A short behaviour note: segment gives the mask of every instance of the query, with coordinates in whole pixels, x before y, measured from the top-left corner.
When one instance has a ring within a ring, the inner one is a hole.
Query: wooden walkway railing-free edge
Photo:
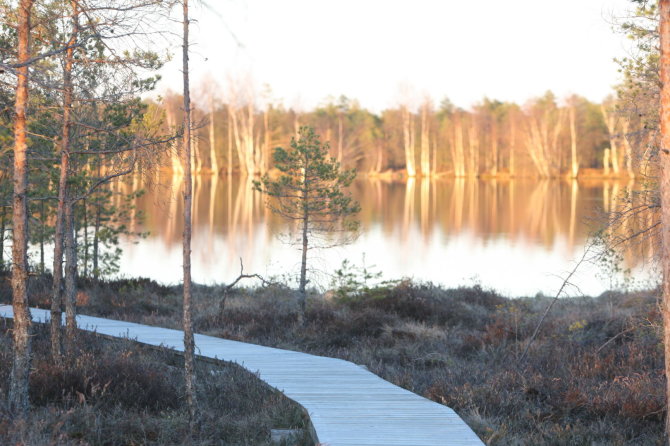
[[[273,348],[203,335],[195,335],[196,353],[203,359],[236,363],[253,373],[257,373],[262,380],[302,406],[309,415],[316,441],[321,445],[336,446],[479,446],[484,444],[472,430],[452,409],[422,397],[386,381],[362,367],[344,360]],[[80,329],[113,338],[126,338],[146,345],[171,349],[178,353],[183,351],[183,332],[176,330],[81,315],[76,318]],[[32,321],[44,323],[49,320],[49,311],[31,308]],[[12,306],[0,304],[0,317],[13,318]]]

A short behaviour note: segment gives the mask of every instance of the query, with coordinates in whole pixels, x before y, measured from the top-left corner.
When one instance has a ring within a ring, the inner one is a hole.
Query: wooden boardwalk
[[[196,353],[200,356],[237,363],[252,372],[258,373],[261,379],[304,407],[309,415],[320,444],[329,446],[370,445],[380,446],[449,445],[457,446],[484,445],[478,437],[452,409],[424,398],[390,383],[363,368],[348,361],[267,347],[202,335],[195,335]],[[87,316],[78,316],[78,328],[109,336],[131,339],[141,343],[183,351],[183,335],[181,331]],[[30,309],[34,322],[46,322],[50,316],[48,310]],[[13,318],[12,306],[0,305],[0,317]]]

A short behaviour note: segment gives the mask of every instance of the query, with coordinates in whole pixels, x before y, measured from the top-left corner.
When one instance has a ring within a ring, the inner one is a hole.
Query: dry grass
[[[293,291],[280,287],[234,290],[221,310],[222,288],[196,287],[195,324],[199,332],[255,343],[337,357],[368,366],[371,371],[396,384],[454,408],[488,444],[497,445],[662,445],[663,419],[665,415],[663,357],[660,334],[660,320],[656,291],[626,295],[611,293],[595,298],[561,299],[549,315],[524,364],[518,361],[535,325],[548,302],[547,298],[506,299],[480,288],[443,289],[426,284],[404,282],[392,287],[365,290],[354,297],[327,299],[315,294],[309,301],[306,314],[301,318]],[[162,287],[151,282],[137,281],[83,284],[89,304],[81,309],[85,313],[178,328],[180,315],[179,288]]]
[[[55,366],[48,356],[48,334],[45,326],[36,325],[33,367],[30,378],[31,417],[28,431],[23,433],[14,424],[10,413],[0,407],[0,444],[51,445],[180,445],[270,445],[270,430],[274,428],[305,428],[307,422],[300,408],[280,393],[269,389],[256,377],[234,365],[219,366],[202,363],[198,365],[199,431],[188,441],[188,419],[184,404],[182,367],[180,358],[173,353],[156,351],[128,341],[110,341],[82,332],[76,358],[62,366]],[[0,393],[5,401],[11,362],[10,323],[5,323],[0,331]],[[299,444],[310,444],[306,434]]]

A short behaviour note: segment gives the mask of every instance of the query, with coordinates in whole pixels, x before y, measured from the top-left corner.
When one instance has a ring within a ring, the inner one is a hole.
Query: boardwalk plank
[[[321,444],[331,446],[479,446],[484,444],[463,420],[451,409],[387,382],[358,365],[340,359],[323,357],[201,335],[195,335],[196,353],[204,357],[237,363],[254,373],[271,386],[281,391],[306,409]],[[183,351],[183,335],[182,331],[87,316],[77,316],[78,326],[82,329],[113,337],[126,338],[145,344]],[[49,311],[31,308],[32,320],[45,323],[49,318]],[[13,314],[11,306],[0,305],[0,317],[11,318]]]

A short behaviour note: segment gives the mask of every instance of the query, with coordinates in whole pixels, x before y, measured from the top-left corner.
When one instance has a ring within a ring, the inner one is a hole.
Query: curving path
[[[452,409],[424,398],[390,383],[363,368],[348,361],[267,347],[202,335],[195,335],[196,353],[204,357],[237,363],[252,372],[258,373],[261,379],[304,407],[309,415],[320,445],[337,446],[361,445],[392,446],[436,445],[457,446],[484,445],[478,437]],[[108,336],[131,339],[141,343],[183,351],[183,335],[181,331],[126,322],[80,315],[77,319],[79,328]],[[33,322],[46,322],[50,316],[47,310],[31,309]],[[0,305],[0,317],[13,318],[12,306]]]

